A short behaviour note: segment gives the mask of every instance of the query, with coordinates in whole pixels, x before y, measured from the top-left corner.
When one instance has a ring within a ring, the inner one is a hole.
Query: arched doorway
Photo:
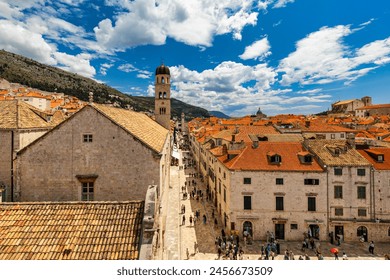
[[[315,239],[320,239],[320,227],[316,224],[310,224],[309,226],[309,230],[311,234],[311,238],[312,237]]]
[[[357,236],[360,240],[361,237],[366,243],[368,240],[368,231],[366,227],[364,226],[359,226],[357,229]]]
[[[253,231],[252,222],[248,221],[245,221],[243,224],[243,234],[245,230],[246,231],[247,231],[250,236],[253,236]]]

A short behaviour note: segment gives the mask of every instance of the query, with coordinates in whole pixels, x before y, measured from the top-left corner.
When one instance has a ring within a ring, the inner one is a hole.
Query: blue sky
[[[0,0],[0,48],[29,57],[38,61],[89,77],[132,95],[154,96],[154,69],[163,62],[171,68],[172,97],[209,110],[217,110],[233,116],[241,116],[255,113],[259,107],[268,115],[285,114],[310,114],[327,110],[335,101],[372,96],[374,104],[390,103],[390,0],[263,0],[259,1],[247,0],[102,0],[95,1],[79,0]]]

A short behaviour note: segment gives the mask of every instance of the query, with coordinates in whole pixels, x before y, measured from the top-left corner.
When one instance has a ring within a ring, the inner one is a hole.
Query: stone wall
[[[20,153],[17,160],[18,172],[17,201],[76,201],[81,200],[81,182],[77,177],[95,177],[94,188],[94,201],[105,201],[144,200],[146,194],[147,186],[160,183],[160,156],[127,132],[91,107],[86,107],[67,120]],[[86,134],[92,134],[93,142],[84,142],[82,136]]]

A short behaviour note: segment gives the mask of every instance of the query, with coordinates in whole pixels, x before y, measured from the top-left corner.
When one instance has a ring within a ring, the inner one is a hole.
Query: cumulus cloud
[[[296,43],[296,50],[281,61],[279,65],[278,71],[283,73],[281,83],[283,85],[290,85],[294,83],[299,83],[303,85],[312,84],[326,84],[338,81],[342,81],[349,83],[365,75],[382,64],[389,63],[390,53],[390,38],[380,40],[367,44],[359,49],[351,50],[344,42],[344,38],[358,30],[354,30],[348,25],[341,25],[333,27],[324,27],[317,31],[310,34],[305,38]]]
[[[15,24],[10,21],[4,20],[0,20],[0,48],[37,60],[43,63],[51,65],[55,65],[56,61],[52,55],[55,50],[53,46],[47,43],[40,34],[32,32],[20,25]]]
[[[208,69],[201,72],[191,70],[183,66],[178,66],[170,67],[172,79],[172,96],[178,96],[179,99],[193,104],[193,100],[196,100],[196,105],[212,110],[218,110],[233,114],[241,110],[246,106],[255,104],[262,96],[266,96],[268,91],[275,82],[276,73],[273,68],[269,67],[265,64],[260,64],[253,66],[249,66],[239,63],[230,61],[226,61],[218,65],[213,69]],[[149,87],[149,94],[151,94],[153,88]],[[251,108],[247,109],[246,114],[250,113]]]
[[[241,39],[241,33],[243,28],[248,25],[254,25],[257,21],[258,11],[264,8],[256,4],[254,0],[235,1],[225,0],[216,1],[208,0],[192,0],[184,1],[176,0],[159,2],[157,5],[155,0],[135,0],[130,2],[126,1],[110,0],[108,3],[112,5],[119,5],[126,11],[120,13],[115,19],[114,23],[108,18],[101,21],[94,29],[97,41],[108,48],[120,50],[146,44],[161,45],[165,43],[167,38],[172,38],[177,41],[190,45],[207,47],[211,46],[214,36],[224,34],[232,33],[235,39]]]
[[[253,59],[257,59],[261,60],[265,58],[271,54],[270,49],[271,47],[269,42],[267,38],[266,37],[262,39],[255,42],[251,45],[246,47],[244,53],[239,56],[240,58],[244,60]]]
[[[67,71],[68,71],[79,74],[86,77],[92,78],[96,73],[96,71],[94,67],[90,65],[90,59],[91,59],[90,55],[86,54],[71,55],[64,53],[60,52],[56,52],[55,51],[54,56],[56,60],[57,66]]]

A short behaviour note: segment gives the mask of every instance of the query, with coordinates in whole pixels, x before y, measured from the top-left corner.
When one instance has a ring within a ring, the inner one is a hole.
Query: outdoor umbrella
[[[331,247],[330,252],[334,254],[339,252],[337,248],[332,248]]]

